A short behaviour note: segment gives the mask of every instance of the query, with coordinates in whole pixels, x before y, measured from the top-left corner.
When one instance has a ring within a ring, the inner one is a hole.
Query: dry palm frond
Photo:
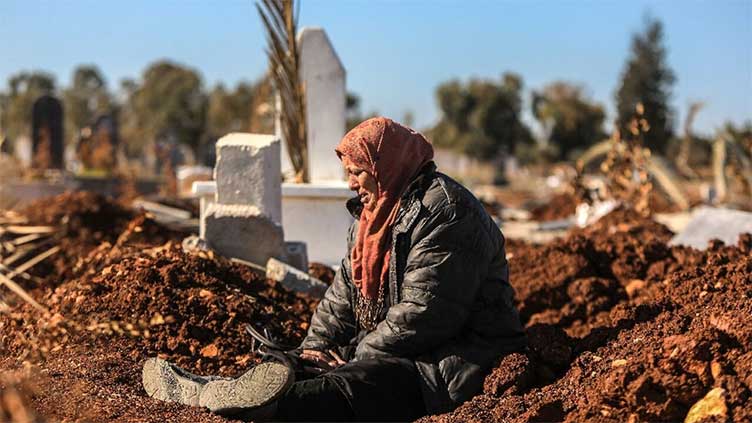
[[[300,182],[309,182],[309,176],[306,125],[305,102],[305,88],[301,81],[301,68],[300,57],[296,38],[299,7],[296,7],[293,0],[262,0],[261,4],[256,4],[257,9],[265,28],[268,46],[266,51],[269,59],[270,73],[281,102],[280,118],[282,134],[285,140],[292,165],[296,173],[296,179]]]
[[[55,246],[41,253],[29,260],[16,267],[16,268],[7,276],[11,278],[15,276],[28,270],[40,262],[53,255],[60,251],[60,246]]]
[[[22,235],[27,234],[45,234],[54,232],[58,230],[59,228],[52,226],[31,226],[13,225],[9,225],[0,229],[3,233],[6,232],[14,234]]]
[[[33,299],[24,289],[17,284],[11,279],[7,277],[0,273],[0,285],[5,285],[15,294],[38,310],[44,313],[49,312],[46,308]]]

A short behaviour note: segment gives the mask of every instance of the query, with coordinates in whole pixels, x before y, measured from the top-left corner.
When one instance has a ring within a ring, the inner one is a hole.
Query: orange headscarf
[[[399,209],[399,201],[404,191],[423,166],[433,159],[433,148],[422,134],[384,117],[379,117],[366,120],[346,134],[336,149],[338,157],[346,156],[356,165],[371,174],[377,181],[377,194],[375,207],[370,211],[365,209],[361,212],[358,231],[351,254],[352,280],[359,289],[362,299],[372,306],[381,302],[380,294],[388,278],[388,267],[391,244],[391,229]]]

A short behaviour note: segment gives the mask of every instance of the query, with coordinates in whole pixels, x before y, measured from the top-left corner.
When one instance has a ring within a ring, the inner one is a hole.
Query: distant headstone
[[[102,139],[106,139],[112,146],[117,146],[119,143],[119,127],[116,115],[112,114],[103,114],[96,118],[92,127],[92,131],[96,137],[98,134]]]
[[[33,148],[31,140],[26,136],[21,136],[15,139],[13,147],[13,154],[16,159],[18,159],[22,166],[27,168],[31,167],[32,163],[33,153]]]
[[[50,95],[45,95],[36,100],[33,105],[32,114],[32,135],[33,157],[32,166],[36,168],[45,169],[53,168],[62,170],[64,155],[63,132],[63,109],[60,101]]]
[[[346,121],[345,107],[346,103],[346,74],[345,69],[324,30],[320,28],[303,28],[297,37],[301,58],[301,77],[306,93],[307,146],[311,181],[336,180],[344,180],[344,172],[339,160],[333,151],[345,133]],[[288,155],[285,147],[282,156],[284,161],[283,170],[287,173],[290,168]],[[277,107],[281,106],[278,100]]]
[[[707,248],[709,240],[718,239],[729,245],[736,245],[739,235],[746,232],[752,233],[752,213],[736,210],[719,208],[703,207],[696,210],[683,231],[674,236],[670,242],[671,245],[683,245],[702,250]]]

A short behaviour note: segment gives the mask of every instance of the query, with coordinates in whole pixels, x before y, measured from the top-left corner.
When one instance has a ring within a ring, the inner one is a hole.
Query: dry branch
[[[0,264],[8,265],[8,266],[14,263],[20,259],[24,257],[34,250],[46,244],[47,239],[42,241],[34,244],[27,244],[21,247],[17,247],[15,252],[11,255],[7,257],[0,260]]]
[[[36,256],[24,263],[15,268],[13,272],[8,275],[8,277],[12,278],[20,273],[24,272],[45,259],[51,256],[60,251],[60,246],[55,246]]]
[[[309,182],[309,166],[308,161],[305,104],[305,88],[301,81],[301,69],[300,56],[296,39],[299,7],[296,6],[293,0],[262,0],[263,6],[257,3],[256,6],[266,32],[266,37],[268,46],[266,52],[269,59],[270,73],[281,103],[279,116],[282,134],[287,147],[291,162],[296,174],[296,179],[300,182]]]
[[[46,313],[48,312],[47,308],[43,306],[36,301],[21,287],[10,278],[4,275],[0,274],[0,285],[5,285],[13,292],[31,305],[38,310],[42,312]]]
[[[53,226],[34,226],[12,225],[8,225],[10,226],[0,227],[0,235],[4,232],[22,235],[27,234],[46,234],[54,232],[58,230],[58,228]]]
[[[47,236],[46,234],[40,233],[35,233],[31,234],[19,237],[11,241],[11,242],[14,246],[18,246]]]

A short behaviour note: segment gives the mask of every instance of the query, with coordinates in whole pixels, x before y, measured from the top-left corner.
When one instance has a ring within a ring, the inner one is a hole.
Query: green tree
[[[664,44],[663,26],[660,21],[647,17],[643,33],[633,35],[630,56],[627,61],[622,76],[621,84],[616,94],[616,102],[618,117],[618,126],[621,131],[627,131],[628,124],[638,103],[642,103],[645,111],[644,116],[651,128],[645,135],[645,145],[657,152],[664,152],[669,140],[673,133],[672,114],[669,104],[672,86],[675,81],[675,75],[668,65],[666,58],[667,53]]]
[[[456,80],[441,84],[437,89],[436,95],[442,115],[437,125],[428,133],[436,145],[452,148],[479,159],[495,159],[501,152],[513,153],[517,143],[531,141],[529,129],[520,121],[522,102],[521,98],[522,82],[520,77],[511,73],[505,73],[500,82],[485,80],[471,80],[465,85]]]
[[[207,99],[203,90],[201,78],[194,70],[168,61],[160,61],[150,65],[144,72],[140,83],[129,80],[123,81],[121,87],[127,99],[123,107],[122,120],[123,138],[127,140],[131,152],[139,150],[147,144],[163,137],[174,137],[177,141],[196,149],[204,133],[207,108]]]
[[[264,81],[260,81],[256,83],[240,82],[233,91],[228,91],[221,83],[215,86],[209,94],[208,99],[207,122],[207,132],[210,137],[220,137],[228,133],[241,131],[246,132],[250,131],[254,117],[257,112],[254,107],[258,99],[262,94],[259,92]]]
[[[93,65],[80,65],[74,70],[71,86],[63,91],[66,125],[66,137],[69,142],[73,142],[76,138],[81,129],[93,123],[94,119],[99,115],[112,112],[112,99],[107,89],[105,81],[97,67]]]
[[[3,107],[3,129],[7,137],[12,140],[22,135],[31,136],[32,112],[33,104],[40,96],[53,94],[55,90],[55,84],[54,77],[50,74],[43,72],[21,72],[10,77],[8,81],[8,91],[5,95],[5,104]]]
[[[548,85],[540,92],[533,92],[532,97],[532,109],[533,115],[540,123],[544,130],[547,142],[557,150],[558,159],[569,158],[570,153],[584,149],[602,140],[605,136],[603,125],[605,114],[603,107],[585,97],[582,87],[564,82],[555,82]]]

